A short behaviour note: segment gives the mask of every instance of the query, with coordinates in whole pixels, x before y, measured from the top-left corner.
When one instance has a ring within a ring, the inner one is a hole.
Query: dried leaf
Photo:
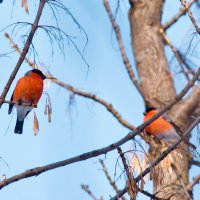
[[[129,168],[127,172],[126,171],[127,175],[127,179],[128,177],[127,184],[128,189],[127,190],[129,194],[131,200],[133,199],[135,200],[136,198],[136,197],[138,191],[138,187],[136,183],[133,175],[133,171],[132,168]],[[130,167],[130,163],[128,160],[128,164]]]
[[[134,154],[132,160],[132,167],[136,173],[137,172],[139,175],[143,170],[144,168],[145,170],[145,167],[141,167],[145,165],[145,160],[143,159],[141,154]]]
[[[50,113],[52,113],[52,109],[50,97],[48,94],[48,101],[49,109]]]
[[[46,100],[45,107],[44,114],[47,115],[47,106],[48,108],[47,97]]]
[[[35,111],[34,113],[34,122],[33,127],[34,135],[36,136],[39,130],[39,124]]]
[[[135,182],[133,177],[127,181],[127,192],[129,195],[131,200],[135,200],[136,198],[136,197],[138,190],[137,184]]]
[[[27,0],[22,0],[22,7],[24,7],[27,14],[28,13],[29,15],[28,3],[27,5]]]
[[[145,154],[144,163],[143,161],[143,166],[144,168],[142,169],[146,169],[149,162],[149,157],[148,156],[150,155]]]
[[[51,122],[51,109],[49,105],[49,103],[47,107],[48,113],[48,122]]]
[[[150,169],[150,180],[153,180],[153,174],[154,172],[152,166]]]

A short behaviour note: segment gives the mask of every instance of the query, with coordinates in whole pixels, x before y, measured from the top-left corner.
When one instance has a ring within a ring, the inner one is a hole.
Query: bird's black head
[[[149,112],[153,110],[156,110],[156,108],[152,106],[146,105],[145,108],[145,112],[142,114],[145,115]]]
[[[30,72],[35,73],[39,75],[43,80],[47,78],[46,77],[41,71],[37,69],[30,70],[32,71]]]

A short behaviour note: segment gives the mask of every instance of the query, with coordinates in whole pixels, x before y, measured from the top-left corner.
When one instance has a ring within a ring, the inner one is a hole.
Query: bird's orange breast
[[[160,117],[153,122],[148,126],[145,129],[146,132],[155,136],[160,134],[174,130],[171,124],[164,119],[163,118],[162,116]],[[158,111],[151,111],[145,115],[144,118],[144,122],[148,120],[154,116],[157,112]]]
[[[43,90],[43,80],[37,75],[33,75],[31,76],[25,76],[18,80],[16,87],[13,94],[13,101],[19,101],[27,103],[34,103],[36,106],[42,94]]]

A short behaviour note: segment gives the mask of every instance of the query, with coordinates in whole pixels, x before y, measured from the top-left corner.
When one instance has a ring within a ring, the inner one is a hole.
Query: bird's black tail
[[[23,130],[23,126],[24,120],[23,121],[19,121],[17,117],[17,119],[16,125],[14,131],[14,132],[18,134],[22,134]]]

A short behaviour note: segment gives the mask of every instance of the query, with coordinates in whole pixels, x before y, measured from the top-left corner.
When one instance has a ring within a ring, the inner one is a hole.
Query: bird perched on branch
[[[166,114],[164,114],[158,118],[145,128],[145,131],[149,134],[157,137],[157,138],[166,142],[173,141],[177,141],[180,137],[182,133],[181,129],[174,123],[172,121],[168,115]],[[144,113],[144,122],[145,122],[151,118],[156,114],[158,113],[158,110],[156,108],[148,106],[146,106],[146,109]],[[192,144],[186,141],[184,142],[194,149],[196,149],[196,147]]]
[[[17,110],[17,120],[16,125],[14,131],[15,133],[22,134],[23,130],[23,127],[24,119],[33,108],[33,107],[37,107],[37,105],[42,94],[43,90],[43,80],[47,78],[45,76],[40,70],[36,69],[32,69],[34,70],[29,71],[20,79],[18,81],[15,88],[11,98],[11,101],[18,103],[19,104],[12,104],[12,102],[9,106],[8,114],[12,113],[13,106],[15,106]],[[24,104],[30,104],[28,105],[22,105]]]

